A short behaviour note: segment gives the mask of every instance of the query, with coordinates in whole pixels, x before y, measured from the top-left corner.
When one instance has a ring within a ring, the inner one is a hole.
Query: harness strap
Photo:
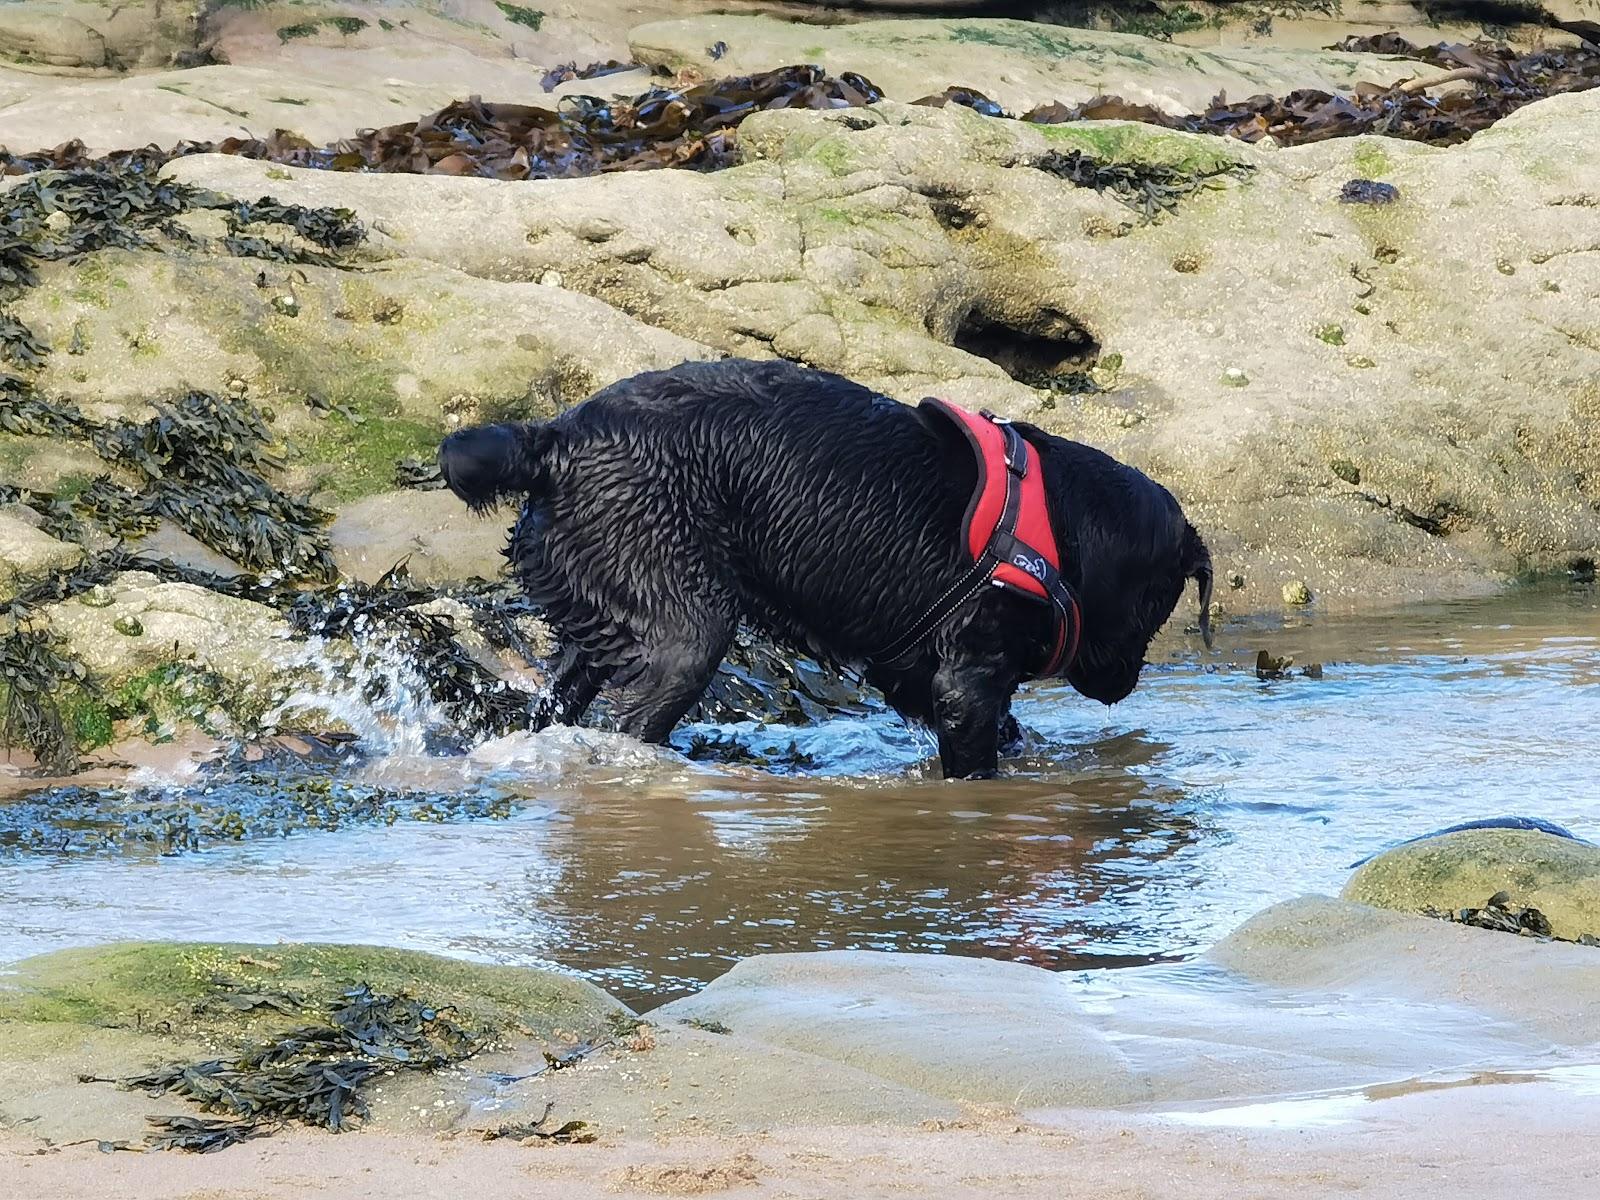
[[[1004,506],[992,535],[969,569],[946,590],[900,638],[873,658],[882,663],[893,663],[914,649],[957,611],[989,585],[1006,587],[994,574],[1001,563],[1007,563],[1027,573],[1042,585],[1051,604],[1057,610],[1056,635],[1047,664],[1039,674],[1048,678],[1076,653],[1081,627],[1081,617],[1075,597],[1047,556],[1015,536],[1022,503],[1022,482],[1029,468],[1029,450],[1025,439],[1008,423],[987,412],[980,414],[1002,431],[1006,469]]]

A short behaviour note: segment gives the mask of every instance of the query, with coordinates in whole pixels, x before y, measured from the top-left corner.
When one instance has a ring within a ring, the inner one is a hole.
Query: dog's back
[[[529,495],[529,508],[512,555],[521,569],[554,556],[567,565],[581,560],[590,586],[646,606],[663,603],[676,582],[660,571],[705,571],[736,598],[744,616],[779,637],[842,661],[868,653],[887,642],[884,629],[915,618],[916,596],[961,566],[956,529],[976,472],[972,464],[913,409],[839,377],[782,363],[734,360],[644,374],[610,386],[530,435],[474,432],[475,448],[445,446],[445,476],[453,482],[468,474],[467,460],[483,475],[485,457],[508,468],[489,488],[495,496]],[[536,462],[516,449],[531,438],[541,439]]]

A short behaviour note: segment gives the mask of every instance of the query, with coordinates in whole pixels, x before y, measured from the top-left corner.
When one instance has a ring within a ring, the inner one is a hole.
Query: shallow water
[[[694,989],[754,952],[855,948],[913,950],[1002,957],[1059,969],[1131,965],[1192,955],[1271,902],[1312,891],[1337,892],[1353,862],[1380,847],[1456,821],[1512,813],[1547,817],[1585,836],[1600,835],[1593,813],[1594,731],[1600,723],[1600,602],[1592,588],[1558,588],[1350,620],[1229,629],[1217,655],[1168,650],[1129,701],[1109,711],[1058,688],[1025,694],[1016,713],[1036,734],[1031,751],[996,782],[944,783],[930,769],[931,741],[881,712],[804,729],[699,728],[679,734],[741,732],[758,747],[797,745],[817,766],[785,774],[698,763],[594,732],[557,731],[490,744],[463,758],[427,758],[397,739],[353,781],[452,797],[436,811],[400,810],[399,819],[163,854],[154,849],[84,855],[27,853],[0,856],[0,962],[63,946],[124,938],[366,941],[581,972],[641,1008]],[[1323,678],[1258,682],[1252,666],[1257,648],[1326,665]]]

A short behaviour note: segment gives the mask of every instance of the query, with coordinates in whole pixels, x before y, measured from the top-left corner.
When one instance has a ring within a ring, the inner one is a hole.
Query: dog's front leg
[[[997,680],[991,664],[957,664],[941,666],[934,679],[934,706],[942,768],[945,778],[991,778],[997,771],[1002,721],[1008,709],[1012,688]]]

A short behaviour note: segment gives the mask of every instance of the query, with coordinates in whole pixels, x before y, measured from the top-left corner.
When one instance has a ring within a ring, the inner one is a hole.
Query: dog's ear
[[[1211,609],[1214,583],[1212,562],[1208,549],[1193,525],[1186,521],[1181,554],[1182,577],[1186,580],[1191,578],[1196,581],[1199,589],[1199,625],[1205,645],[1208,649],[1213,648],[1213,632],[1211,622]]]
[[[470,428],[453,433],[442,442],[439,453],[440,473],[451,491],[475,512],[483,513],[503,501],[541,490],[544,480],[544,457],[555,437],[548,426],[525,423],[504,423]]]

